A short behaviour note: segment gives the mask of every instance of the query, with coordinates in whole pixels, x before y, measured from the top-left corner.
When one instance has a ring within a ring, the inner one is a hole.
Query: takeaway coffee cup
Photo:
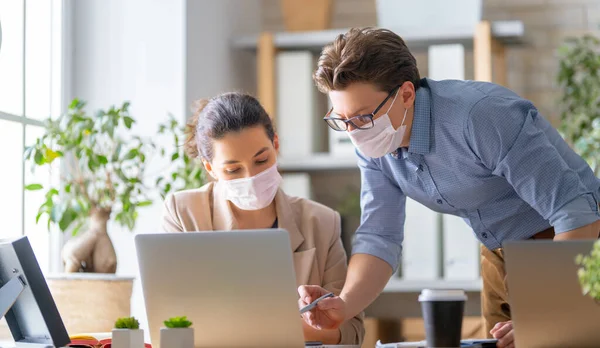
[[[460,347],[462,324],[465,302],[468,298],[463,290],[438,290],[424,289],[419,296],[419,301],[421,305],[425,328],[427,347],[443,348],[456,347]]]

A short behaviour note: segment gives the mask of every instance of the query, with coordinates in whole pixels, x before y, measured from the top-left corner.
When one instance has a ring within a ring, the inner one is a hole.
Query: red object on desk
[[[72,340],[70,344],[67,345],[67,347],[76,348],[111,348],[111,344],[112,340],[110,339],[94,340],[88,340],[76,339]],[[145,343],[145,348],[152,348],[151,344]]]

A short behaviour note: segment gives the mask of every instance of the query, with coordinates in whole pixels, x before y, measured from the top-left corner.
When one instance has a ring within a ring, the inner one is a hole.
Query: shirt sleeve
[[[494,175],[504,177],[520,197],[532,207],[554,227],[556,233],[566,232],[592,223],[600,219],[597,202],[592,193],[582,182],[578,174],[565,161],[557,149],[548,138],[539,125],[543,121],[541,116],[531,102],[521,98],[486,97],[478,102],[472,109],[467,121],[466,130],[467,141],[484,166],[491,170]]]
[[[380,258],[389,264],[396,273],[401,255],[404,232],[405,208],[406,197],[398,185],[394,184],[390,178],[384,174],[374,160],[364,156],[357,149],[358,163],[361,173],[361,223],[356,232],[352,254],[368,254]]]

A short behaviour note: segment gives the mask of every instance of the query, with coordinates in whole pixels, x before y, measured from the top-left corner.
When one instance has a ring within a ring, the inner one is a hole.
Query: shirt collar
[[[426,81],[426,79],[422,79],[420,88],[416,92],[414,111],[414,115],[411,132],[408,152],[424,155],[430,153],[431,139],[431,113],[430,106],[431,100],[430,91]]]

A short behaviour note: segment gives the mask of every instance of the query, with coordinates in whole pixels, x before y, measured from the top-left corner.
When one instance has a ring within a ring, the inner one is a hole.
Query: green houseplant
[[[186,315],[182,317],[174,317],[170,318],[164,322],[165,327],[170,328],[187,328],[191,327],[192,323],[191,321],[187,320],[187,319]]]
[[[134,317],[126,317],[122,318],[118,318],[114,325],[115,329],[139,329],[139,321]]]
[[[139,321],[134,317],[123,317],[125,318],[120,318],[116,321],[114,329],[112,331],[112,336],[111,347],[118,348],[144,348],[144,334],[143,330],[139,329]]]
[[[600,171],[600,39],[591,35],[586,35],[578,38],[569,38],[559,49],[560,66],[558,76],[558,82],[563,94],[560,99],[561,115],[561,124],[559,129],[566,141],[570,143],[578,154],[586,160],[597,175]]]
[[[169,347],[192,348],[194,347],[194,331],[191,327],[192,323],[184,316],[182,317],[174,317],[164,321],[165,328],[162,328],[160,332],[160,347]]]
[[[341,216],[342,230],[342,242],[347,255],[351,255],[354,237],[354,233],[360,224],[361,213],[360,198],[360,190],[353,187],[347,187],[344,195],[342,195],[340,203],[337,205],[336,209]]]
[[[99,110],[93,117],[85,112],[85,102],[75,99],[70,105],[67,112],[55,120],[49,119],[45,121],[46,131],[34,144],[25,150],[25,158],[32,162],[32,171],[37,167],[49,165],[61,158],[60,185],[46,188],[45,200],[40,206],[36,221],[46,214],[49,226],[54,223],[62,231],[69,231],[76,237],[69,240],[62,251],[66,272],[78,272],[115,273],[117,263],[114,248],[107,232],[107,224],[111,219],[130,230],[134,229],[139,209],[152,204],[156,185],[148,185],[147,180],[150,176],[147,172],[148,163],[154,154],[170,155],[170,164],[157,179],[162,196],[177,189],[201,186],[204,180],[201,164],[188,158],[178,142],[186,130],[171,116],[167,123],[159,127],[158,133],[173,137],[175,144],[160,148],[151,140],[132,134],[136,120],[129,113],[129,103],[125,102],[119,107],[111,107],[107,110]],[[43,190],[42,185],[34,183],[26,186],[28,190]],[[83,226],[87,226],[87,232],[80,234]]]
[[[594,243],[594,247],[589,255],[578,255],[576,258],[576,263],[582,267],[578,269],[578,278],[584,295],[588,295],[596,301],[600,303],[600,240]]]

